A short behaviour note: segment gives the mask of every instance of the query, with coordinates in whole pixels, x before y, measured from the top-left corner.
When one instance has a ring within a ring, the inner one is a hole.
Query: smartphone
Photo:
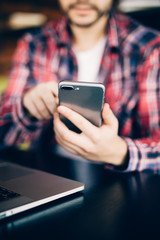
[[[59,105],[62,105],[67,107],[75,111],[84,117],[97,127],[100,127],[102,123],[102,110],[104,102],[105,88],[104,84],[99,83],[83,82],[61,81],[59,84]],[[79,133],[81,132],[73,123],[64,117],[65,116],[60,115],[60,118],[63,123],[71,130],[76,132]]]

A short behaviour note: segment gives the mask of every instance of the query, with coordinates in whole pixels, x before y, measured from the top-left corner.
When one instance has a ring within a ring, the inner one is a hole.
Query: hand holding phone
[[[99,83],[83,82],[61,81],[59,84],[59,105],[62,105],[67,107],[79,113],[93,124],[98,127],[100,127],[102,123],[102,110],[104,102],[104,100],[105,88],[103,84]],[[60,114],[60,118],[63,122],[69,129],[78,133],[82,132],[72,123],[67,119],[61,115]]]

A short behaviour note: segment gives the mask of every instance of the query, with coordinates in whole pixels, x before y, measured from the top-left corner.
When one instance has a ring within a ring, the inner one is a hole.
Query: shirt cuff
[[[133,139],[128,138],[124,138],[124,139],[126,142],[128,146],[129,155],[129,159],[128,166],[126,169],[126,170],[123,171],[128,172],[129,172],[138,170],[139,164],[139,150],[135,142],[136,141],[131,140]]]
[[[19,128],[24,129],[25,127],[27,131],[33,132],[39,128],[41,128],[43,125],[44,121],[36,120],[38,119],[29,116],[26,112],[23,106],[22,101],[22,97],[18,97],[15,102],[14,106],[13,107],[13,117],[15,122],[18,123]]]

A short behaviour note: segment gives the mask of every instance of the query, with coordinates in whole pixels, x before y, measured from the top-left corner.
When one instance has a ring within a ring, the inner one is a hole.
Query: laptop
[[[50,202],[61,198],[84,190],[84,184],[79,182],[38,170],[32,169],[25,167],[12,163],[0,160],[0,220],[16,214]]]

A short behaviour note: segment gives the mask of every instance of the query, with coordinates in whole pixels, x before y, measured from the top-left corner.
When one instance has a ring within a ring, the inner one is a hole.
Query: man
[[[105,163],[106,167],[128,171],[141,170],[149,168],[156,170],[160,167],[160,87],[159,65],[160,51],[160,37],[157,32],[142,26],[126,16],[115,12],[112,7],[117,3],[112,0],[59,0],[61,8],[66,16],[57,22],[51,22],[35,33],[25,35],[19,42],[17,50],[15,54],[8,87],[1,101],[0,116],[0,138],[1,146],[18,144],[28,140],[37,145],[52,120],[54,136],[58,144],[74,156],[80,156],[88,160]],[[103,83],[106,87],[105,102],[102,114],[103,122],[101,127],[97,128],[73,110],[58,106],[58,82],[66,79],[74,81],[97,81]],[[69,130],[59,119],[59,112],[70,120],[83,132],[78,134]]]

